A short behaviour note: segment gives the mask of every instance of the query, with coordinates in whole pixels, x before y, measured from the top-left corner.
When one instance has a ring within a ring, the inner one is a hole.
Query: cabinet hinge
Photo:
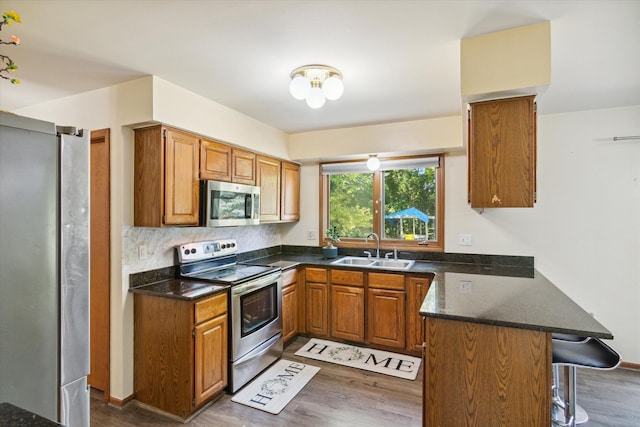
[[[195,327],[192,331],[192,337],[194,337],[195,339],[196,334]]]
[[[535,113],[537,113],[537,103],[534,102],[533,107],[534,114]]]
[[[166,140],[166,129],[163,129],[162,132],[162,138]]]
[[[193,398],[192,401],[192,406],[195,406],[195,398]]]
[[[535,192],[533,193],[534,203],[537,203],[537,192]]]

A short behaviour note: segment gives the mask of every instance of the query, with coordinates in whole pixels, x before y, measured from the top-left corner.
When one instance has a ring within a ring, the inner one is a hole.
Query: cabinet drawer
[[[360,271],[331,270],[331,284],[340,284],[356,286],[363,286],[364,282],[364,273]]]
[[[391,289],[398,290],[405,290],[404,275],[393,274],[383,273],[369,273],[368,277],[369,281],[369,288]]]
[[[327,281],[327,270],[319,268],[306,268],[306,282],[324,283],[328,282]]]
[[[282,285],[284,289],[286,287],[297,282],[297,270],[295,268],[282,272]]]
[[[195,323],[197,324],[223,314],[227,312],[227,297],[226,293],[224,293],[195,303]]]

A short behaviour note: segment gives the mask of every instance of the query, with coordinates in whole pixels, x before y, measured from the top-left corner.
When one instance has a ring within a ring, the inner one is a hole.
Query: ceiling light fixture
[[[325,103],[325,99],[334,100],[338,99],[343,95],[344,87],[342,80],[342,74],[335,68],[323,65],[307,65],[295,69],[291,74],[290,92],[293,97],[300,100],[305,99],[308,106],[315,109],[322,107]]]
[[[372,154],[367,161],[367,168],[371,171],[377,171],[380,166],[380,161],[375,154]]]

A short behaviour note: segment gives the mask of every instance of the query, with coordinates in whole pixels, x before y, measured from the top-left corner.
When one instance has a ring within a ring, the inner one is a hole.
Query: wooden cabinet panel
[[[325,283],[320,283],[306,282],[306,332],[320,336],[327,336],[329,332],[328,317],[328,307],[329,303],[328,294],[328,285]]]
[[[424,319],[419,313],[420,307],[428,291],[432,278],[430,277],[407,277],[407,310],[406,314],[407,330],[407,343],[406,350],[419,356],[422,351],[422,344],[424,341]]]
[[[368,284],[369,288],[386,289],[405,290],[405,276],[400,274],[382,273],[368,273]]]
[[[256,154],[252,152],[234,148],[232,150],[232,182],[250,185],[256,185]]]
[[[331,269],[331,284],[340,284],[352,286],[364,286],[364,273],[361,271],[355,271],[343,270]]]
[[[535,201],[536,183],[536,120],[534,96],[521,97],[472,103],[470,112],[468,153],[469,165],[469,201],[472,208],[501,207],[533,207]]]
[[[364,302],[365,296],[363,288],[359,287],[344,286],[331,284],[331,336],[335,338],[339,338],[357,342],[364,342],[365,317],[364,306]]]
[[[201,179],[223,181],[230,182],[232,175],[232,148],[227,145],[213,141],[202,139],[200,143],[200,169]]]
[[[187,418],[218,393],[222,392],[227,383],[227,363],[228,359],[227,340],[228,332],[226,306],[227,294],[221,294],[195,302],[140,294],[136,294],[134,301],[134,390],[135,400],[183,418]],[[196,324],[196,317],[208,319],[200,324]],[[222,314],[212,318],[213,312]]]
[[[280,160],[275,159],[263,156],[257,156],[257,181],[260,188],[260,221],[280,221],[280,211],[281,173]]]
[[[405,348],[405,292],[403,291],[380,289],[370,289],[368,291],[367,305],[368,303],[368,342],[390,347],[401,348]]]
[[[179,300],[136,294],[134,301],[134,391],[136,400],[164,411],[186,418],[192,412],[193,384],[193,359],[192,314],[189,303]]]
[[[220,294],[210,298],[196,302],[194,305],[195,309],[195,323],[197,324],[223,314],[227,312],[227,299],[226,294]]]
[[[536,426],[547,427],[551,421],[551,343],[550,334],[544,332],[433,318],[426,318],[427,346],[424,359],[423,425],[428,427],[446,425],[488,426],[493,425]]]
[[[298,303],[297,284],[293,283],[283,288],[282,297],[282,331],[283,339],[285,343],[289,341],[297,335],[298,331]]]
[[[327,278],[328,278],[326,269],[309,267],[306,270],[306,281],[309,282],[323,283],[327,283]]]
[[[282,170],[281,211],[281,220],[286,221],[297,221],[300,217],[300,166],[297,164],[286,162],[282,162]]]
[[[134,190],[134,225],[157,227],[168,225],[198,225],[199,217],[199,140],[195,135],[162,126],[135,129]]]
[[[195,327],[195,404],[198,406],[217,393],[223,390],[227,383],[227,317],[226,313]]]

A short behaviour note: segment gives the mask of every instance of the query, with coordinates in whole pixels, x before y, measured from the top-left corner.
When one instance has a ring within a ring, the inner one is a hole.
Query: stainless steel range
[[[176,247],[179,261],[179,269],[181,277],[231,285],[229,299],[230,328],[229,333],[229,380],[228,391],[233,394],[244,385],[282,356],[283,350],[281,310],[282,291],[281,268],[241,264],[237,264],[237,242],[233,239],[226,240],[208,241],[186,244]]]

